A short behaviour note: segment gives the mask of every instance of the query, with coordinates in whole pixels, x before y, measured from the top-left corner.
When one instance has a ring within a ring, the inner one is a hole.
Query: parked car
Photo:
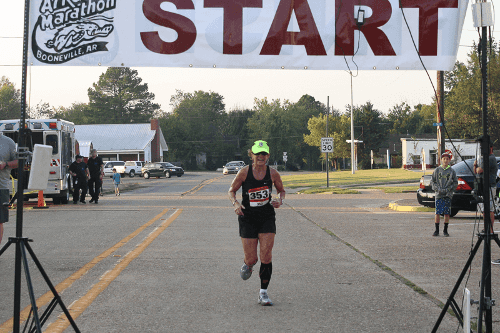
[[[456,173],[458,178],[458,185],[453,195],[451,205],[451,212],[450,216],[455,216],[460,210],[471,211],[477,211],[477,205],[473,196],[474,184],[474,180],[475,176],[473,172],[473,166],[475,159],[468,159],[468,160],[460,162],[452,166]],[[420,183],[420,187],[417,191],[417,199],[420,204],[427,207],[435,208],[435,193],[431,186],[431,180],[432,174],[421,176]],[[500,216],[500,199],[498,195],[498,187],[495,196],[495,205],[496,209],[495,214],[496,217]],[[497,163],[500,164],[500,158],[497,156]],[[498,174],[497,176],[497,183],[498,181]]]
[[[184,170],[180,167],[177,167],[172,164],[168,162],[155,162],[151,163],[147,163],[142,169],[143,176],[146,180],[152,177],[164,177],[169,178],[173,175],[180,177],[184,174]]]
[[[140,161],[126,161],[123,166],[116,166],[117,173],[119,173],[123,175],[126,174],[130,176],[130,177],[134,177],[137,174],[142,175],[142,174],[141,170],[144,164],[144,162]]]
[[[169,178],[174,175],[178,177],[181,177],[184,173],[184,171],[182,167],[180,167],[176,166],[169,162],[162,162],[165,172],[164,172],[166,177]]]
[[[233,161],[226,164],[223,168],[223,174],[226,175],[232,173],[237,173],[245,166],[244,162],[237,161]]]
[[[113,176],[113,172],[112,169],[118,166],[124,166],[125,162],[123,161],[107,161],[109,162],[104,162],[104,176],[111,177]]]

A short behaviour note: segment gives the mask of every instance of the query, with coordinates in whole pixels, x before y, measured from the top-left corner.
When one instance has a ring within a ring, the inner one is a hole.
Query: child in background
[[[441,165],[434,170],[431,181],[432,188],[435,192],[435,205],[436,209],[435,218],[435,231],[433,236],[439,236],[440,215],[444,215],[444,227],[443,234],[445,237],[449,237],[448,230],[448,226],[451,209],[451,202],[453,194],[458,185],[458,179],[455,170],[449,165],[451,156],[446,152],[441,155]]]
[[[120,174],[117,173],[115,168],[112,169],[113,173],[113,179],[115,190],[115,195],[118,196],[120,195],[119,190],[119,185],[121,182],[121,178]]]

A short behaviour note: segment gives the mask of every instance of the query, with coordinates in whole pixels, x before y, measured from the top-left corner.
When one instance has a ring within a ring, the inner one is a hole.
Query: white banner
[[[286,69],[337,70],[376,69],[393,70],[423,69],[405,21],[405,17],[424,63],[429,70],[451,70],[455,62],[468,0],[251,0],[31,0],[30,21],[30,64],[36,65],[163,67],[281,68]]]

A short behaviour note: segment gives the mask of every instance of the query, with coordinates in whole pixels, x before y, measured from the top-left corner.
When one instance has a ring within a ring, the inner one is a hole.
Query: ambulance
[[[71,180],[68,169],[70,164],[75,160],[75,155],[78,154],[78,144],[75,138],[75,125],[71,122],[58,119],[27,119],[25,122],[25,136],[26,140],[25,145],[31,153],[35,144],[40,144],[52,146],[52,151],[47,188],[43,192],[45,197],[53,199],[54,204],[67,204],[70,198],[71,184]],[[0,132],[14,140],[18,145],[20,122],[19,118],[11,120],[0,120]],[[30,170],[30,161],[29,157],[25,164],[24,188],[26,189]],[[38,192],[33,193],[25,191],[24,198],[37,197]]]

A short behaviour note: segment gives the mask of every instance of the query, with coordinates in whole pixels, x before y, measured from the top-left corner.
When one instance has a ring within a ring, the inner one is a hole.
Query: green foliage
[[[88,113],[89,115],[88,108],[88,104],[84,103],[73,103],[69,108],[61,107],[55,112],[54,117],[70,121],[77,125],[88,124],[94,122],[88,118]]]
[[[195,91],[194,93],[184,93],[178,90],[176,95],[172,96],[171,102],[174,107],[173,113],[161,119],[161,126],[170,150],[169,155],[170,160],[182,161],[185,166],[189,169],[195,169],[201,167],[213,170],[223,165],[223,157],[226,144],[223,131],[226,118],[225,107],[222,96],[216,93],[212,92]],[[206,163],[204,158],[200,159],[201,155],[206,156]]]
[[[3,75],[0,80],[0,119],[17,119],[21,117],[21,95],[20,90],[16,89],[14,84],[9,81],[10,80]]]
[[[445,101],[445,112],[444,116],[449,134],[453,138],[462,138],[473,139],[482,135],[482,100],[481,83],[482,77],[478,54],[474,52],[478,48],[473,48],[469,54],[469,58],[466,64],[458,62],[455,65],[453,70],[445,73],[445,86],[447,90]],[[491,46],[491,53],[488,54],[488,130],[493,142],[498,141],[500,137],[500,62],[499,60],[500,50],[497,43]]]
[[[32,119],[49,119],[54,117],[54,113],[55,113],[54,109],[47,103],[46,103],[41,102],[36,105],[28,110],[28,117]]]
[[[159,105],[153,102],[155,95],[149,92],[147,83],[142,84],[142,79],[138,76],[138,72],[127,67],[109,67],[106,72],[101,75],[98,82],[88,89],[89,102],[88,109],[88,120],[92,123],[100,124],[107,123],[119,124],[126,123],[141,123],[148,122],[159,108]]]
[[[305,95],[295,104],[287,100],[282,103],[280,100],[274,100],[270,102],[265,98],[255,100],[253,113],[252,117],[248,119],[248,127],[251,140],[246,148],[250,148],[255,140],[263,140],[267,141],[271,148],[270,164],[282,162],[284,152],[286,152],[288,159],[286,163],[289,168],[294,169],[314,168],[317,164],[319,154],[317,149],[313,149],[304,142],[303,137],[307,132],[307,123],[311,117],[318,116],[325,109],[323,105],[310,96]]]
[[[358,166],[361,168],[369,169],[371,161],[371,150],[376,151],[380,148],[383,141],[387,134],[387,126],[382,126],[385,123],[383,115],[379,110],[375,109],[372,103],[368,102],[365,105],[354,107],[354,139],[359,140],[364,142],[358,144]]]

